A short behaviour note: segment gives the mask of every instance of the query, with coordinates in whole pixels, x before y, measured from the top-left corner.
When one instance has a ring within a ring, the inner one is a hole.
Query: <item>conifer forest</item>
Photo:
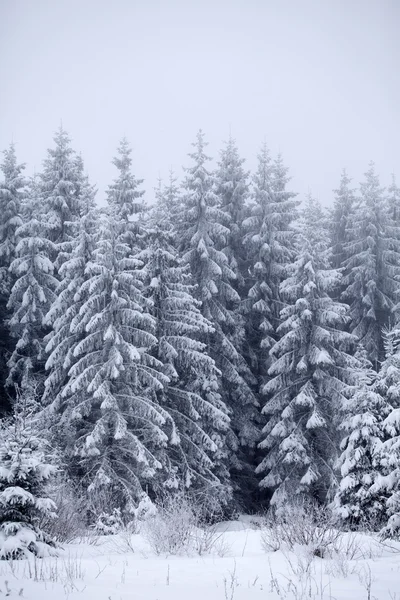
[[[83,158],[61,126],[36,173],[31,178],[13,143],[2,153],[0,187],[0,552],[3,557],[16,557],[23,546],[38,555],[53,542],[45,523],[57,513],[57,489],[70,496],[90,526],[101,512],[129,521],[136,512],[182,494],[204,510],[205,519],[231,518],[236,514],[283,510],[297,501],[328,507],[341,527],[354,532],[367,526],[387,538],[400,538],[400,190],[393,175],[390,186],[383,188],[373,162],[365,166],[365,176],[359,184],[344,169],[324,207],[311,195],[302,198],[291,186],[290,169],[280,154],[272,156],[266,143],[260,145],[256,170],[249,172],[235,140],[231,136],[211,162],[205,134],[200,130],[191,145],[182,173],[173,173],[152,192],[146,192],[132,159],[130,142],[123,138],[112,159],[115,175],[104,198],[96,198],[96,183],[88,177]]]

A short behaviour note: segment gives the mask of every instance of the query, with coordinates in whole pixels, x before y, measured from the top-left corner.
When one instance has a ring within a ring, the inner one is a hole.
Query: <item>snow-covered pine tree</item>
[[[350,188],[351,179],[348,175],[345,169],[342,170],[339,188],[334,191],[334,203],[331,215],[331,234],[332,256],[332,263],[335,268],[343,268],[346,255],[344,249],[345,245],[349,242],[349,232],[350,222],[355,204],[356,199],[354,194],[354,190]]]
[[[376,462],[376,454],[380,447],[384,438],[384,432],[382,422],[391,410],[385,398],[379,392],[379,387],[376,381],[376,374],[367,358],[366,352],[362,347],[356,355],[360,363],[355,385],[349,390],[347,400],[343,403],[341,413],[344,416],[339,428],[344,432],[344,437],[341,442],[341,454],[338,460],[337,466],[340,470],[341,478],[333,505],[335,514],[346,527],[354,529],[364,526],[375,528],[382,520],[385,510],[385,496],[372,486],[379,474]]]
[[[86,266],[87,280],[83,282],[79,293],[85,300],[71,326],[71,333],[86,331],[86,335],[76,346],[74,352],[76,361],[69,370],[70,378],[61,395],[68,400],[69,419],[75,431],[74,445],[68,451],[75,454],[76,460],[70,464],[73,474],[81,478],[93,493],[106,487],[111,490],[116,505],[126,510],[133,509],[147,487],[152,490],[157,472],[163,466],[160,461],[168,441],[169,414],[157,404],[156,398],[168,380],[161,372],[162,364],[148,352],[156,343],[154,318],[143,312],[141,285],[138,274],[139,261],[129,256],[131,251],[126,241],[125,221],[116,214],[117,207],[111,206],[101,225],[100,238],[92,261]]]
[[[224,250],[228,258],[229,265],[236,276],[234,287],[238,292],[243,291],[246,266],[245,249],[243,243],[243,221],[246,215],[246,201],[249,195],[248,177],[249,173],[243,167],[245,160],[240,157],[236,142],[231,136],[221,151],[215,178],[215,190],[218,200],[218,207],[228,217],[227,224],[229,231],[226,246]]]
[[[72,242],[77,234],[77,227],[80,217],[80,207],[79,203],[80,183],[82,176],[82,166],[80,158],[76,156],[70,145],[71,140],[61,125],[54,137],[55,147],[48,150],[48,155],[44,163],[44,167],[41,177],[41,191],[46,209],[46,222],[47,228],[46,235],[53,247],[50,257],[54,264],[55,276],[58,276],[58,271],[62,264],[70,255]]]
[[[44,375],[44,338],[46,331],[44,324],[44,318],[55,298],[55,292],[57,281],[53,275],[53,264],[49,257],[50,253],[54,251],[54,246],[46,237],[46,225],[44,221],[47,216],[43,214],[43,210],[37,178],[33,178],[28,186],[27,195],[23,209],[23,224],[18,227],[16,234],[19,240],[15,250],[16,256],[10,266],[10,272],[14,275],[15,279],[7,306],[11,313],[9,322],[11,334],[17,339],[15,348],[8,362],[9,371],[6,385],[19,385],[23,390],[31,385],[31,377],[36,378],[37,382],[42,382]]]
[[[248,373],[246,363],[234,344],[236,327],[235,310],[240,301],[240,296],[232,286],[236,276],[229,264],[228,256],[224,253],[229,235],[229,216],[217,206],[218,199],[213,188],[213,179],[206,166],[208,159],[204,150],[206,145],[203,132],[199,131],[194,147],[194,152],[189,155],[194,165],[186,169],[186,177],[184,183],[184,206],[181,232],[181,247],[184,261],[189,264],[196,287],[197,299],[201,301],[201,312],[213,324],[214,332],[210,333],[207,340],[208,352],[221,372],[220,389],[222,400],[229,409],[232,422],[230,434],[227,439],[230,446],[231,473],[237,481],[236,485],[248,485],[252,475],[248,462],[248,449],[255,445],[258,434],[258,427],[254,421],[256,398],[246,378]]]
[[[129,245],[134,256],[141,246],[141,239],[142,219],[145,207],[143,196],[145,192],[139,189],[144,179],[137,179],[132,172],[132,160],[131,155],[132,151],[126,138],[122,138],[117,150],[118,154],[112,161],[119,171],[118,176],[109,187],[108,192],[108,204],[125,224],[125,240]]]
[[[56,544],[39,527],[39,520],[44,517],[55,517],[56,506],[53,501],[46,497],[45,486],[56,471],[56,467],[49,462],[48,449],[43,439],[36,431],[30,409],[32,405],[29,398],[23,396],[16,401],[14,409],[14,418],[0,423],[0,559],[11,560],[33,556],[42,557],[51,553]]]
[[[393,220],[398,227],[400,223],[400,189],[396,182],[396,178],[394,174],[392,174],[391,183],[388,189],[389,218]]]
[[[18,240],[15,232],[22,223],[21,216],[21,203],[23,199],[25,183],[23,172],[25,165],[17,163],[15,145],[11,144],[8,150],[4,151],[4,158],[1,168],[5,179],[0,183],[0,415],[9,409],[8,394],[5,389],[5,383],[7,376],[7,357],[11,354],[13,347],[8,325],[9,313],[7,309],[7,304],[14,281],[14,276],[9,269],[11,263],[15,258],[15,250]]]
[[[385,332],[385,359],[378,374],[378,391],[385,397],[386,403],[391,407],[388,415],[383,414],[382,418],[386,416],[381,424],[383,442],[377,450],[374,457],[376,469],[378,474],[370,492],[384,497],[384,508],[382,516],[386,522],[380,534],[384,537],[400,539],[400,330],[398,325]]]
[[[83,176],[81,180],[79,202],[81,214],[78,235],[72,241],[70,255],[60,267],[59,272],[60,281],[57,287],[55,300],[46,316],[46,322],[52,324],[52,329],[46,338],[46,351],[47,355],[46,368],[48,372],[43,397],[43,405],[51,406],[51,410],[57,417],[56,426],[60,433],[57,437],[58,440],[65,435],[68,429],[68,399],[61,396],[68,379],[68,373],[71,367],[77,360],[74,354],[75,348],[86,334],[85,330],[74,329],[74,323],[79,317],[79,312],[87,297],[82,295],[81,288],[88,277],[86,270],[88,263],[92,261],[98,235],[99,216],[95,203],[96,190],[90,183],[87,176]]]
[[[217,495],[222,505],[230,498],[229,474],[225,465],[225,436],[229,428],[229,418],[219,393],[218,371],[213,360],[205,352],[206,346],[201,340],[206,338],[213,330],[211,323],[202,315],[199,308],[200,304],[193,296],[194,287],[191,283],[188,265],[183,263],[173,245],[173,234],[158,226],[148,232],[147,246],[137,257],[146,264],[146,295],[151,304],[151,312],[156,322],[156,335],[158,342],[152,353],[164,364],[163,370],[169,380],[159,398],[160,405],[170,414],[173,427],[170,444],[167,449],[168,465],[164,486],[192,490],[210,497]]]
[[[295,254],[295,233],[291,225],[296,217],[298,202],[294,200],[295,194],[286,189],[288,181],[287,170],[280,155],[273,162],[265,142],[258,156],[258,167],[253,179],[252,203],[249,216],[244,223],[246,232],[245,241],[248,251],[252,281],[248,294],[247,313],[249,343],[253,350],[252,358],[253,370],[260,377],[265,377],[268,366],[268,358],[269,352],[276,339],[276,330],[280,321],[279,315],[282,305],[279,289],[280,284],[287,275],[287,267],[293,261]]]
[[[177,184],[177,179],[172,169],[169,171],[169,179],[165,186],[160,178],[158,187],[155,191],[155,196],[156,202],[150,216],[150,222],[152,226],[160,227],[165,231],[180,230],[180,219],[182,216],[182,201],[179,187]],[[177,247],[178,243],[176,239],[173,246]]]
[[[277,328],[279,339],[271,349],[272,364],[268,372],[270,380],[261,388],[267,399],[263,412],[269,420],[263,431],[264,439],[259,445],[265,456],[257,468],[257,473],[264,476],[259,485],[272,493],[272,505],[280,506],[300,495],[324,501],[335,488],[336,480],[333,466],[337,455],[338,443],[334,417],[344,401],[354,359],[347,352],[354,338],[341,330],[346,318],[347,307],[331,299],[329,294],[340,279],[340,273],[330,268],[327,235],[323,225],[325,220],[320,205],[309,196],[301,224],[301,243],[298,255],[291,268],[291,275],[282,282],[280,291],[287,304],[281,311],[282,324]]]
[[[389,324],[389,318],[397,300],[398,283],[400,276],[400,230],[396,223],[388,218],[388,204],[372,162],[360,189],[361,193],[360,201],[354,211],[348,230],[349,240],[344,247],[346,255],[343,283],[345,287],[342,298],[350,304],[350,330],[359,340],[367,351],[368,357],[376,370],[384,355],[382,329]]]

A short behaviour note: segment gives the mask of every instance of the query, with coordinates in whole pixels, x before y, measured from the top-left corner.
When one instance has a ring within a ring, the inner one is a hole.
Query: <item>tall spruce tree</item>
[[[338,448],[338,443],[335,425],[335,415],[344,401],[348,383],[349,368],[355,360],[346,352],[353,340],[352,336],[341,330],[346,318],[347,307],[333,300],[330,295],[340,278],[339,272],[330,268],[327,235],[323,226],[324,218],[320,205],[309,196],[302,220],[301,244],[297,258],[291,268],[290,276],[282,282],[280,291],[287,304],[281,311],[282,324],[277,328],[279,338],[271,350],[272,363],[268,372],[270,380],[261,388],[267,399],[263,412],[269,420],[263,431],[264,438],[259,447],[266,454],[256,470],[263,477],[259,485],[272,493],[272,504],[280,506],[300,495],[324,501],[331,494],[336,484],[334,464]]]
[[[113,205],[102,223],[100,238],[94,254],[94,261],[88,263],[86,270],[88,277],[83,283],[79,292],[85,300],[71,328],[71,332],[86,331],[85,335],[75,348],[74,354],[77,359],[69,371],[70,378],[62,393],[70,407],[70,421],[76,430],[72,452],[77,460],[71,465],[92,491],[106,487],[112,490],[116,505],[130,511],[143,495],[146,488],[154,486],[155,473],[163,467],[160,458],[168,441],[167,426],[170,419],[169,414],[158,405],[156,397],[168,380],[162,373],[162,364],[148,352],[157,342],[154,319],[143,311],[141,285],[137,272],[139,262],[130,256],[130,248],[126,242],[125,222],[116,213],[116,209]]]
[[[108,192],[108,204],[125,224],[125,240],[129,244],[133,256],[141,247],[141,233],[142,219],[144,212],[144,191],[139,189],[144,180],[137,179],[132,172],[132,160],[131,155],[132,151],[126,138],[122,138],[117,151],[117,155],[112,161],[118,170],[118,176],[109,187]]]
[[[57,287],[55,300],[45,318],[46,322],[52,324],[52,329],[46,338],[46,351],[47,355],[46,368],[48,372],[43,397],[43,405],[51,406],[51,410],[56,418],[59,442],[64,437],[68,430],[68,398],[61,396],[68,379],[68,374],[71,367],[77,360],[74,353],[76,347],[86,334],[85,330],[75,329],[74,325],[79,316],[79,311],[88,297],[82,294],[82,285],[89,278],[86,269],[88,264],[92,261],[98,235],[99,216],[95,204],[95,190],[86,176],[82,180],[79,199],[80,209],[80,221],[78,235],[72,241],[69,256],[60,267],[59,272],[60,280]]]
[[[11,144],[8,150],[4,151],[4,158],[1,168],[5,179],[0,183],[0,416],[9,409],[9,394],[4,387],[7,376],[7,360],[13,349],[13,345],[8,324],[9,313],[7,309],[7,305],[15,277],[10,271],[10,266],[16,256],[15,250],[18,242],[16,231],[22,225],[21,214],[21,205],[24,195],[25,180],[23,176],[25,165],[17,163],[15,145]]]
[[[206,166],[209,159],[205,153],[204,133],[200,131],[194,144],[194,152],[189,155],[193,162],[192,166],[186,169],[186,177],[184,183],[184,208],[181,223],[181,247],[184,259],[190,266],[193,279],[196,284],[197,298],[202,302],[201,309],[202,313],[212,324],[215,331],[208,336],[208,350],[221,373],[220,382],[220,391],[223,401],[229,409],[232,420],[232,428],[227,439],[230,446],[232,476],[237,480],[236,486],[248,485],[248,479],[251,475],[246,454],[248,449],[257,439],[258,431],[253,419],[255,400],[254,394],[245,377],[247,367],[244,360],[233,343],[236,328],[235,311],[241,298],[233,286],[236,276],[224,251],[229,237],[229,216],[218,207],[218,199],[214,191],[214,181]]]
[[[349,231],[350,225],[356,200],[354,192],[350,187],[351,180],[344,168],[341,175],[339,188],[334,191],[334,204],[331,216],[331,234],[332,256],[332,263],[335,268],[342,268],[347,257],[344,248],[349,241]]]
[[[389,219],[387,202],[373,163],[371,163],[360,189],[361,193],[360,201],[356,207],[348,228],[349,241],[343,246],[346,254],[343,299],[350,304],[350,329],[363,345],[375,369],[379,369],[379,361],[384,358],[382,329],[389,324],[391,313],[397,300],[398,283],[400,276],[400,231],[395,222]]]
[[[18,227],[16,234],[19,240],[15,250],[16,256],[10,266],[10,271],[15,278],[7,306],[11,313],[9,322],[11,331],[17,342],[14,350],[8,362],[9,371],[6,385],[17,385],[25,389],[31,387],[33,378],[41,387],[44,376],[44,338],[46,331],[44,324],[44,319],[54,299],[57,282],[53,275],[53,264],[49,257],[54,250],[54,245],[46,238],[47,216],[43,213],[43,209],[38,181],[36,177],[30,181],[23,212],[23,224]]]
[[[218,371],[213,360],[208,356],[203,340],[214,331],[212,325],[200,312],[200,304],[193,296],[195,289],[191,282],[188,265],[183,263],[173,245],[174,239],[172,232],[165,232],[163,227],[158,226],[148,232],[146,248],[137,256],[146,266],[146,276],[145,287],[146,295],[151,304],[151,313],[155,320],[157,343],[153,350],[154,355],[163,365],[163,372],[170,379],[158,397],[159,404],[170,414],[173,433],[166,454],[165,486],[185,489],[204,496],[208,502],[214,497],[224,504],[229,500],[230,492],[229,474],[226,469],[226,455],[225,436],[230,427],[226,408],[220,397]]]
[[[247,311],[249,344],[253,349],[252,361],[253,369],[262,378],[266,376],[269,362],[269,352],[277,338],[276,330],[280,322],[280,312],[282,305],[279,289],[281,283],[287,275],[287,268],[294,258],[295,233],[291,225],[296,216],[297,203],[294,199],[295,194],[285,189],[289,180],[281,155],[272,161],[267,147],[264,143],[258,158],[258,167],[253,179],[252,204],[249,215],[244,224],[246,231],[245,242],[247,246],[252,280],[248,294],[249,298]]]
[[[48,155],[44,162],[44,167],[41,176],[41,191],[46,211],[46,236],[53,245],[50,257],[54,264],[54,274],[58,278],[58,272],[63,262],[69,258],[73,241],[77,234],[81,208],[79,203],[80,185],[82,174],[82,163],[70,146],[71,141],[67,133],[61,126],[55,134],[54,139],[55,147],[48,150]]]

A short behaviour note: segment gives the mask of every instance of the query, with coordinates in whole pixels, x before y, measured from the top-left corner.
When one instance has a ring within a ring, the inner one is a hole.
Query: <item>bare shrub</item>
[[[159,504],[157,513],[145,521],[142,526],[141,531],[143,535],[153,551],[157,554],[178,554],[187,552],[190,548],[194,532],[197,525],[197,519],[193,507],[184,495],[179,494],[175,496],[167,496],[161,504]]]
[[[201,525],[194,530],[191,541],[191,545],[195,553],[201,556],[214,553],[221,557],[227,556],[229,554],[231,547],[224,538],[225,531],[220,531],[215,523],[214,525]]]
[[[54,501],[57,507],[57,518],[42,517],[39,527],[55,540],[62,543],[68,543],[87,534],[86,515],[86,498],[70,483],[64,479],[58,479],[48,491],[48,497]]]
[[[287,506],[284,513],[271,510],[267,513],[263,530],[261,536],[261,542],[263,549],[267,552],[275,551],[282,549],[292,550],[297,546],[306,547],[314,556],[325,557],[334,546],[340,536],[340,532],[333,527],[333,522],[329,509],[310,501],[303,502]]]

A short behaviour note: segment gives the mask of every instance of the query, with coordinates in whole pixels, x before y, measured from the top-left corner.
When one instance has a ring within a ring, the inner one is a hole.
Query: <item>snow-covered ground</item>
[[[90,542],[66,545],[58,557],[32,561],[0,562],[0,597],[20,597],[32,600],[56,600],[64,598],[86,600],[253,600],[311,599],[342,600],[400,600],[400,543],[389,548],[378,544],[372,536],[363,535],[344,537],[343,545],[351,546],[352,560],[343,552],[333,559],[310,558],[306,550],[299,548],[295,553],[283,551],[265,553],[261,544],[261,534],[248,517],[237,521],[220,524],[218,528],[221,534],[209,555],[173,556],[156,556],[142,535],[136,534],[130,537],[125,535],[105,536]]]

